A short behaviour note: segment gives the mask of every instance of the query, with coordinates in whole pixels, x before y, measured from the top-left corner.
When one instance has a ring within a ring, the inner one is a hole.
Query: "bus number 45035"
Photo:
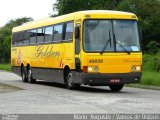
[[[88,61],[90,62],[88,63],[103,63],[103,59],[92,59]]]

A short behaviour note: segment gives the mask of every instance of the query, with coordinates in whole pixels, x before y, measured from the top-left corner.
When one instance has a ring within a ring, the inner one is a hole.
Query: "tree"
[[[58,11],[58,15],[61,15],[77,11],[86,10],[98,10],[103,9],[112,10],[116,9],[116,6],[123,0],[56,0],[58,1],[54,4],[53,9],[57,11]]]
[[[22,17],[24,18],[20,18],[13,20],[11,20],[5,25],[1,28],[0,29],[0,62],[9,62],[10,55],[11,41],[12,28],[23,24],[24,23],[31,21],[32,21],[32,18]]]

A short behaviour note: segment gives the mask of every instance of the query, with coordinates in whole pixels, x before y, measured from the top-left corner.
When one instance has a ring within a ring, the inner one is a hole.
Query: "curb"
[[[139,88],[145,89],[156,90],[160,90],[160,86],[152,86],[139,84],[129,84],[124,86],[128,87]]]

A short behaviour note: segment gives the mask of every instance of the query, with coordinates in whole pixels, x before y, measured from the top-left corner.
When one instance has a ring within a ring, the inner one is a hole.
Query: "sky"
[[[0,27],[1,27],[6,24],[6,23],[12,19],[14,19],[24,17],[31,17],[35,20],[42,19],[47,17],[51,14],[53,14],[53,11],[52,6],[55,2],[57,0],[1,0],[0,3]]]

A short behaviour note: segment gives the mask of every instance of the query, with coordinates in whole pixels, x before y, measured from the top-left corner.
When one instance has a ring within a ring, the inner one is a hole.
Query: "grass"
[[[0,70],[2,70],[11,71],[11,67],[10,64],[0,64]]]
[[[160,86],[160,72],[148,71],[144,71],[142,77],[141,84],[146,85],[156,86]]]
[[[141,82],[142,85],[158,86],[160,86],[160,72],[156,72],[156,69],[155,68],[160,65],[160,64],[156,62],[158,58],[160,61],[160,53],[159,53],[155,55],[151,55],[145,54],[143,56],[143,71],[144,69]]]

